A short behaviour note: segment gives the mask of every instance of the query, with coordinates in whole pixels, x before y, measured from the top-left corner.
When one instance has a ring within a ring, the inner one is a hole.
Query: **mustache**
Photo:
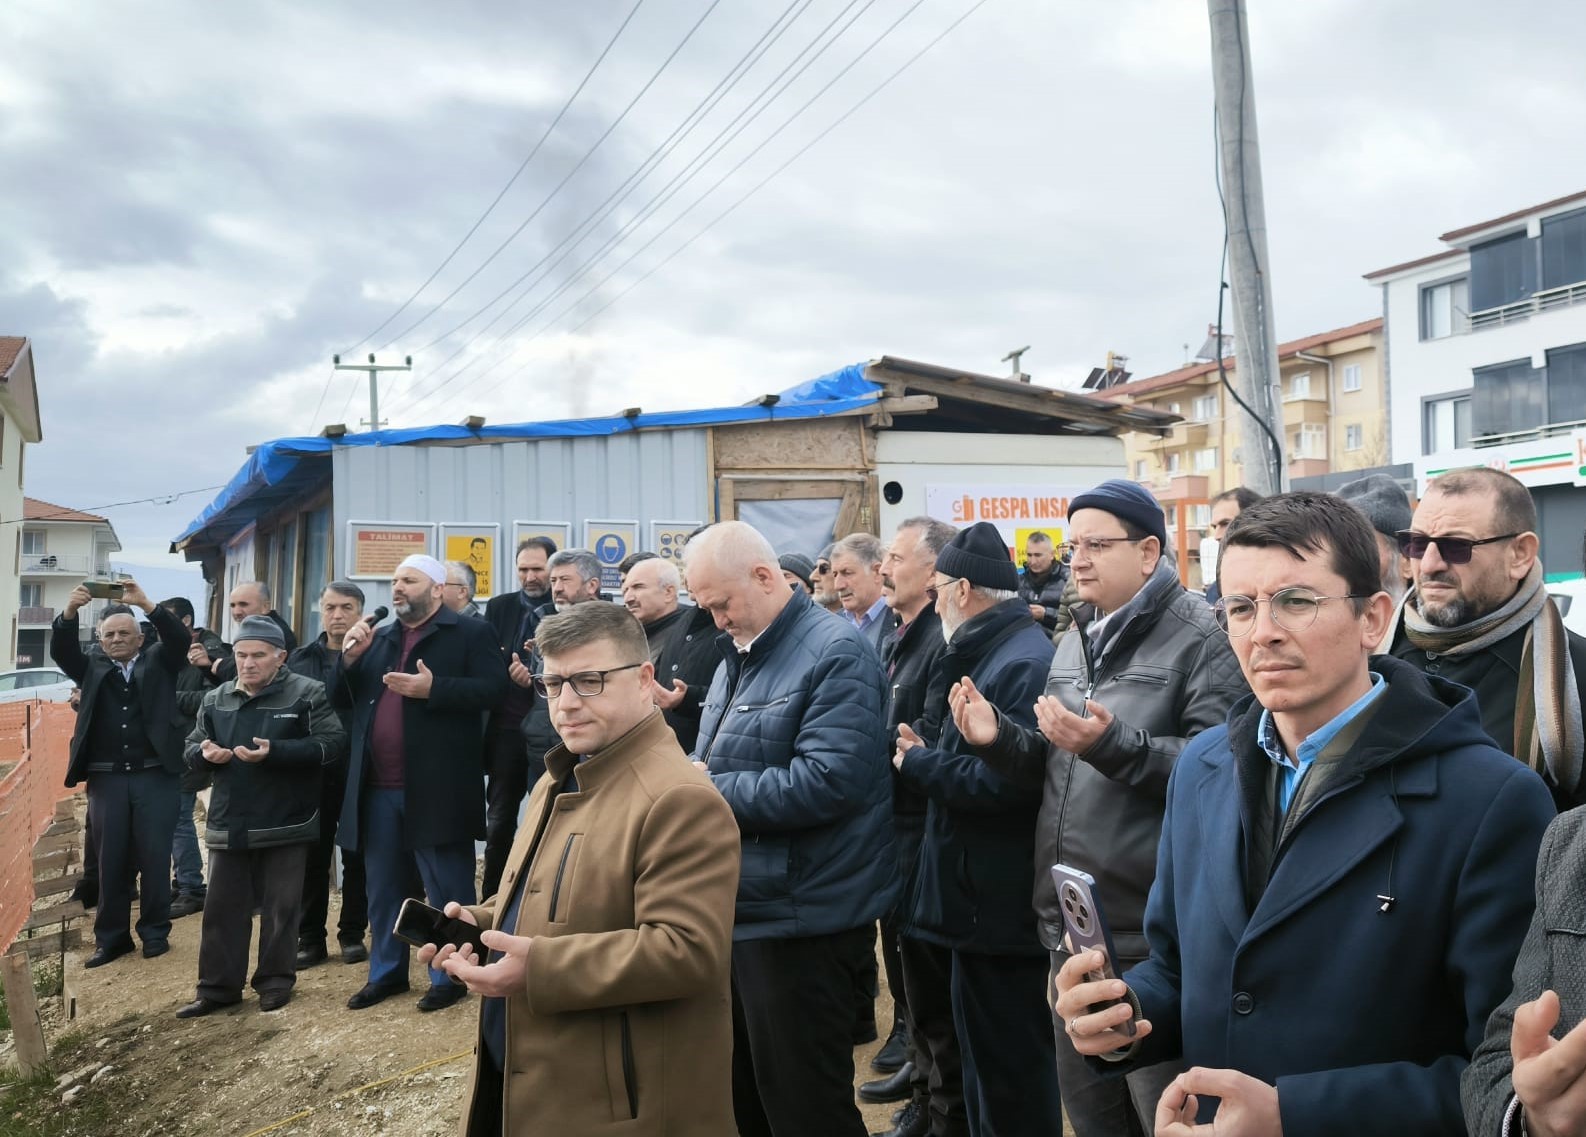
[[[895,589],[895,580],[889,575],[883,574],[882,579],[883,588]]]
[[[1458,587],[1458,580],[1452,572],[1444,571],[1440,572],[1421,573],[1420,579],[1424,583],[1438,583],[1447,585],[1451,587]]]
[[[1275,665],[1287,667],[1302,667],[1304,662],[1303,658],[1292,658],[1268,652],[1253,652],[1248,665],[1253,670],[1258,670],[1264,667]]]

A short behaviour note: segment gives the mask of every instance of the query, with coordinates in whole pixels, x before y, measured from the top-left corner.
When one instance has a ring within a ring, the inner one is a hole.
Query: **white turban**
[[[423,554],[413,554],[405,558],[398,566],[398,570],[409,568],[416,569],[426,575],[436,584],[445,584],[447,577],[446,569],[440,561],[430,556]]]

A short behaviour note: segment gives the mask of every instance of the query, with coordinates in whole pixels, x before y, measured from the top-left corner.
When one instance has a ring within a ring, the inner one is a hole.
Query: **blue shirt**
[[[842,614],[862,632],[874,624],[887,610],[886,599],[883,594],[862,616],[855,616],[844,607]]]
[[[1267,755],[1280,769],[1279,794],[1280,812],[1286,813],[1302,778],[1320,753],[1335,737],[1377,697],[1386,683],[1380,674],[1372,671],[1370,690],[1301,743],[1293,764],[1285,752],[1270,711],[1264,709],[1258,725],[1258,741]]]

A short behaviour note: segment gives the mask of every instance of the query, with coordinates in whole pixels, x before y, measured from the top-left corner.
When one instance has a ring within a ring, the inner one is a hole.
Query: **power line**
[[[637,227],[641,225],[719,155],[733,141],[834,43],[853,25],[852,19],[806,61],[786,84],[767,99],[767,95],[860,0],[849,1],[759,92],[750,98],[731,120],[627,222],[590,258],[586,259],[567,280],[498,337],[496,343],[501,345],[568,288],[576,279]],[[523,301],[569,256],[583,238],[579,238],[535,279],[525,286],[519,296],[440,364],[437,370],[442,369]],[[426,394],[417,396],[397,410],[404,412],[412,409],[488,358],[488,351],[475,356],[443,379]],[[534,273],[557,250],[552,251],[510,286],[508,292]],[[761,104],[741,127],[733,129],[757,104]],[[866,0],[861,15],[877,0]],[[726,142],[721,141],[729,132],[733,132]],[[614,211],[615,205],[606,214]]]
[[[571,275],[498,337],[497,344],[502,345],[566,291],[637,228],[641,227],[730,146],[757,118],[774,103],[877,2],[870,0],[824,43],[819,42],[860,0],[850,0],[783,69],[728,122],[709,143],[642,207],[640,211],[576,268]],[[925,1],[919,0],[817,91],[815,95],[771,132],[723,176],[640,249],[641,254],[785,130]],[[412,410],[485,359],[484,353],[463,365],[426,394],[403,406],[402,411]],[[510,355],[500,358],[464,386],[470,386],[510,359]],[[523,300],[539,281],[535,281],[507,310]],[[571,249],[556,261],[558,265],[571,253]],[[507,314],[505,309],[491,325]],[[808,54],[818,42],[820,48]]]
[[[379,325],[343,353],[348,355],[371,340],[414,302],[448,265],[489,216],[539,152],[620,38],[645,1],[636,0],[635,4],[524,160],[485,210],[451,251],[416,291]]]
[[[618,187],[550,250],[525,272],[494,297],[457,324],[418,350],[425,353],[457,333],[514,290],[570,242],[608,217],[657,166],[700,125],[704,119],[807,9],[814,0],[793,0],[755,44],[745,53],[716,86]],[[492,321],[469,339],[434,369],[438,371],[479,338],[496,321]],[[784,25],[788,13],[801,5],[800,12]]]
[[[572,328],[570,332],[581,329],[669,263],[730,215],[859,110],[956,29],[989,0],[978,1],[851,107],[665,258]],[[646,250],[759,151],[762,144],[638,250],[519,346],[532,342],[598,292],[607,282]],[[918,8],[924,0],[919,0],[794,114],[796,118]],[[520,372],[512,372],[484,390],[491,391]],[[482,379],[480,374],[469,385]]]
[[[503,252],[539,215],[594,155],[667,69],[722,0],[712,0],[705,11],[617,117],[602,133],[577,162],[524,220],[476,268],[420,318],[381,346],[381,351],[411,334],[453,299]]]
[[[87,513],[140,504],[169,505],[183,497],[199,493],[218,491],[226,487],[222,484],[184,490],[173,493],[79,508],[61,507],[58,512],[37,515],[6,520],[0,524],[12,524],[69,518],[74,514]]]

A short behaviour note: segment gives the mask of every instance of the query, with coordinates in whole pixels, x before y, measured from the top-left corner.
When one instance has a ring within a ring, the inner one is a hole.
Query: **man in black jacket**
[[[1467,686],[1475,692],[1484,728],[1499,748],[1532,766],[1544,777],[1561,811],[1586,802],[1586,777],[1582,777],[1582,753],[1586,740],[1581,718],[1581,699],[1586,690],[1586,640],[1567,629],[1545,586],[1535,506],[1527,489],[1511,475],[1484,466],[1450,471],[1431,481],[1416,508],[1410,528],[1400,534],[1401,550],[1411,563],[1415,584],[1398,609],[1382,650],[1427,672]]]
[[[721,659],[715,643],[716,630],[709,614],[696,606],[680,605],[678,598],[682,578],[675,564],[663,558],[651,558],[635,564],[624,579],[623,603],[643,624],[655,670],[652,694],[686,753],[692,750],[698,734],[700,704]]]
[[[258,616],[245,618],[237,628],[233,657],[239,674],[206,697],[184,752],[189,766],[211,768],[214,778],[206,827],[214,892],[205,910],[199,952],[199,977],[195,999],[177,1012],[179,1018],[196,1018],[240,1001],[246,973],[253,909],[260,908],[258,961],[252,980],[262,1012],[275,1011],[289,1002],[295,981],[294,947],[300,916],[304,868],[320,828],[320,772],[343,751],[345,735],[339,718],[330,710],[323,683],[283,669],[287,656],[281,631],[275,622]]]
[[[1072,625],[1072,614],[1062,600],[1068,581],[1068,569],[1059,561],[1053,539],[1045,531],[1036,531],[1027,535],[1024,552],[1024,566],[1019,576],[1019,595],[1029,607],[1031,614],[1052,637],[1066,630]]]
[[[364,1009],[408,988],[409,949],[392,932],[406,885],[408,849],[417,861],[430,902],[438,907],[453,899],[474,897],[475,842],[485,836],[482,755],[484,714],[499,704],[508,682],[498,648],[488,624],[453,613],[440,602],[446,569],[431,556],[408,556],[392,575],[392,604],[397,620],[376,632],[362,621],[350,628],[329,689],[334,705],[352,709],[352,733],[347,791],[340,820],[339,845],[363,852],[368,884],[371,943],[369,982],[348,1000],[349,1009]],[[454,1004],[466,991],[432,969],[430,990],[418,1001],[421,1011],[437,1010]]]
[[[1060,1131],[1062,1125],[1054,1042],[1045,995],[1048,965],[1029,900],[1035,865],[1035,828],[1042,793],[1039,776],[1020,781],[1001,775],[982,762],[948,718],[935,745],[929,747],[908,724],[900,724],[894,763],[904,783],[929,798],[925,834],[912,882],[908,935],[948,957],[952,1012],[958,1031],[967,1131],[975,1137]],[[957,534],[937,558],[934,585],[937,613],[951,640],[939,663],[945,683],[971,680],[976,688],[997,687],[1005,721],[1035,730],[1035,703],[1043,689],[1052,648],[1043,627],[1031,620],[1003,539],[994,526],[982,521]]]
[[[558,550],[549,537],[533,536],[521,541],[515,554],[519,590],[492,597],[486,604],[484,619],[492,627],[511,680],[502,698],[489,717],[483,766],[488,777],[485,863],[482,887],[484,897],[495,892],[516,831],[519,810],[531,783],[527,747],[521,731],[522,722],[536,700],[526,664],[530,659],[534,634],[544,607],[550,603],[549,560]],[[514,662],[524,665],[516,672],[509,670]]]
[[[261,616],[271,619],[281,629],[289,654],[298,646],[296,637],[288,621],[272,607],[271,593],[267,583],[260,581],[249,581],[237,584],[228,596],[228,610],[234,626],[249,616]],[[207,669],[214,684],[219,684],[236,678],[235,662],[227,658],[209,659]],[[206,668],[204,658],[195,649],[202,645],[196,645],[189,661],[201,668]]]
[[[156,607],[134,580],[122,581],[124,603],[108,607],[99,624],[100,653],[85,654],[80,643],[77,614],[92,599],[85,585],[74,589],[53,625],[50,648],[52,660],[82,688],[82,695],[65,783],[69,788],[86,780],[98,851],[100,893],[94,928],[96,949],[84,965],[96,968],[134,950],[129,929],[133,872],[142,877],[137,932],[147,959],[169,951],[171,842],[180,798],[179,775],[182,765],[182,718],[176,706],[176,676],[184,665],[190,634],[170,611]],[[159,643],[140,655],[143,639],[132,607],[142,608],[159,634]]]
[[[326,960],[330,878],[338,822],[345,794],[348,764],[347,744],[344,736],[340,750],[321,772],[320,832],[317,841],[309,849],[304,876],[302,913],[298,929],[296,966],[300,971]],[[339,579],[328,584],[318,600],[323,633],[314,641],[291,653],[286,666],[290,670],[328,686],[333,680],[347,632],[363,618],[365,595],[357,584]],[[366,882],[362,857],[356,850],[342,850],[342,897],[337,933],[342,961],[349,965],[367,961],[368,955],[363,936],[368,924]],[[352,716],[350,699],[342,699],[346,705],[336,709],[345,735],[350,732]]]
[[[939,967],[941,954],[901,933],[906,928],[910,895],[906,885],[912,878],[923,838],[928,799],[894,772],[893,820],[900,877],[906,887],[894,909],[881,922],[882,958],[894,1003],[895,1019],[891,1036],[872,1062],[872,1068],[891,1076],[860,1085],[859,1097],[870,1102],[910,1099],[891,1132],[894,1137],[961,1132],[965,1126],[962,1075],[952,1012],[948,972]],[[901,523],[883,561],[883,584],[888,603],[901,624],[882,644],[882,662],[887,688],[887,724],[894,737],[899,726],[906,724],[930,745],[936,742],[946,708],[945,691],[938,662],[947,645],[930,593],[936,558],[957,533],[952,526],[928,517],[914,517]]]

